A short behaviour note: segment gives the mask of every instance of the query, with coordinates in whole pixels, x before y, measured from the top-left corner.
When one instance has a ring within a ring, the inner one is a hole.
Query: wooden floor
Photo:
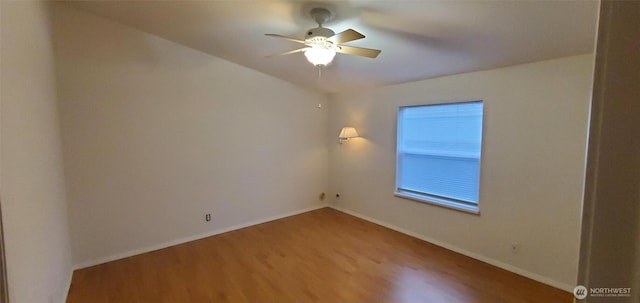
[[[405,235],[328,208],[226,233],[200,240],[76,271],[73,276],[67,303],[193,302],[296,302],[394,302],[474,303],[523,302],[572,302],[573,295]]]

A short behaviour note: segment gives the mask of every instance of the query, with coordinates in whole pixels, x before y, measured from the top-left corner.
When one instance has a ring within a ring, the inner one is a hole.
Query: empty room
[[[256,1],[1,1],[0,164],[1,236],[0,303],[259,302],[433,302],[438,303],[553,302],[640,302],[640,124],[639,81],[640,1]]]

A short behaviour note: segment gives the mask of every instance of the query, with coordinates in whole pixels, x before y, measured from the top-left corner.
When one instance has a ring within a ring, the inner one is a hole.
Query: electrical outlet
[[[326,196],[324,192],[322,192],[321,194],[320,192],[319,198],[320,200],[324,200],[325,196]]]
[[[205,216],[205,220],[206,222],[210,222],[211,220],[211,214],[209,213],[208,212]]]

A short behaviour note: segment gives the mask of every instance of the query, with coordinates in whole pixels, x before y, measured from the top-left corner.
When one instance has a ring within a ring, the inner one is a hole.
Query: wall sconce
[[[343,127],[339,135],[339,143],[341,144],[344,142],[348,141],[350,138],[359,137],[359,136],[355,128],[353,127]]]

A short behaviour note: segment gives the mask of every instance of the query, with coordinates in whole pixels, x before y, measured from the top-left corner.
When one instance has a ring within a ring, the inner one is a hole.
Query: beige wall
[[[64,302],[71,277],[71,251],[67,221],[67,209],[63,175],[62,154],[56,98],[53,50],[51,45],[49,19],[50,11],[47,3],[31,1],[14,2],[0,1],[1,13],[1,110],[0,114],[1,158],[0,182],[10,302],[17,303]]]
[[[56,7],[54,21],[64,147],[75,265],[81,267],[176,243],[230,228],[324,205],[318,195],[327,189],[328,152],[325,143],[328,110],[316,106],[326,102],[326,97],[297,87],[272,77],[93,15],[61,5]],[[205,223],[204,215],[212,211],[213,222]]]
[[[593,59],[592,54],[572,57],[446,77],[335,95],[331,105],[329,134],[332,193],[340,191],[341,197],[333,201],[338,207],[394,227],[452,249],[567,290],[573,289],[576,279],[588,112],[590,99]],[[483,152],[481,161],[480,216],[474,215],[395,197],[395,132],[398,106],[472,100],[484,100]],[[362,136],[342,145],[336,144],[335,138],[344,125],[354,125]],[[519,242],[520,250],[516,255],[509,250],[512,242]]]
[[[640,2],[630,1],[603,1],[601,5],[591,119],[582,233],[580,270],[577,281],[589,289],[602,287],[631,288],[631,296],[618,298],[588,296],[584,302],[640,302],[640,94],[640,59],[637,52],[640,39]]]

